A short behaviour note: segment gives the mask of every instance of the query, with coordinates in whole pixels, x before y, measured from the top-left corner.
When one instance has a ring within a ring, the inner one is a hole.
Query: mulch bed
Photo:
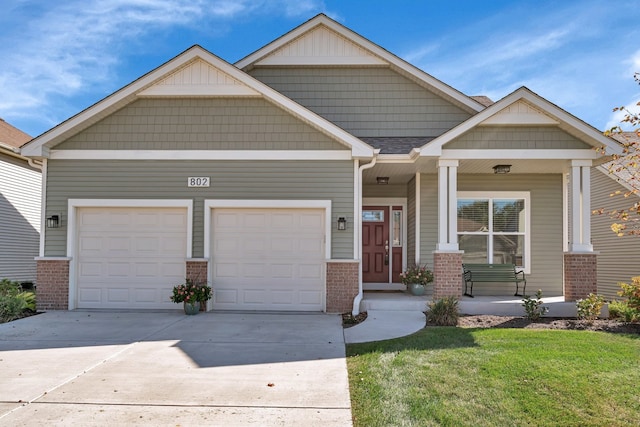
[[[601,331],[613,333],[640,334],[640,323],[628,323],[619,321],[615,319],[600,319],[590,322],[573,318],[565,318],[543,317],[537,321],[533,322],[521,316],[472,315],[463,315],[459,317],[457,326],[461,328],[510,328],[533,329],[578,330]],[[367,319],[367,313],[363,312],[356,316],[352,316],[350,312],[342,315],[343,327],[348,328],[356,325]],[[434,327],[432,324],[426,326]]]
[[[640,334],[640,323],[628,323],[619,321],[615,319],[598,319],[590,322],[573,318],[565,318],[543,317],[537,321],[533,322],[523,317],[515,316],[471,315],[459,317],[458,327],[465,328],[514,328],[537,329],[576,330],[580,330],[601,331],[615,333]]]

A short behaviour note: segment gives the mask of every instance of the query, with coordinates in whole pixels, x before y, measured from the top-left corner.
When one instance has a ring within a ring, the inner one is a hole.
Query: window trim
[[[465,232],[457,231],[458,237],[462,234],[469,235],[486,235],[492,237],[498,235],[524,235],[524,251],[523,264],[522,268],[526,274],[531,274],[531,268],[531,199],[529,191],[461,191],[457,192],[457,199],[492,200],[489,212],[490,218],[492,218],[492,211],[493,200],[518,199],[523,199],[525,204],[525,229],[524,233],[520,232],[496,232],[491,231],[486,233],[482,232]],[[493,258],[493,240],[489,237],[487,251],[491,250],[491,257]],[[492,230],[493,224],[490,225]]]

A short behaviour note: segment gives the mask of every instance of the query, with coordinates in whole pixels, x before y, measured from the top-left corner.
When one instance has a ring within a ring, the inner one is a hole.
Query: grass
[[[467,329],[452,327],[425,328],[409,337],[371,343],[347,345],[347,354],[354,426],[620,426],[637,425],[640,415],[640,336],[581,331],[510,329]]]

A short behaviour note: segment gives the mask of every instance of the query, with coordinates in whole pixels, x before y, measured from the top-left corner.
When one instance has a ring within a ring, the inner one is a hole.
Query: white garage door
[[[324,307],[324,273],[325,267],[324,236],[325,210],[313,209],[219,209],[215,208],[212,217],[212,256],[214,299],[213,309],[222,309],[296,311],[322,311]]]
[[[180,208],[79,208],[77,226],[77,308],[142,308],[151,309],[178,308],[169,299],[173,285],[183,282],[186,274],[187,210]]]

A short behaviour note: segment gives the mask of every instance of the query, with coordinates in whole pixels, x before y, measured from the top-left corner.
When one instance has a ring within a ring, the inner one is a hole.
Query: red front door
[[[367,206],[363,208],[362,229],[362,256],[363,282],[370,283],[389,283],[389,252],[390,248],[389,235],[389,208],[380,206]]]

